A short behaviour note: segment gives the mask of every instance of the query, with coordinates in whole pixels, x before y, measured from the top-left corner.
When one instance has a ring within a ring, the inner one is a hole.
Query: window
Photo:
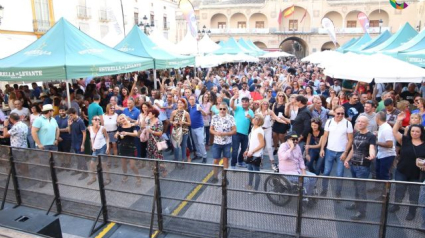
[[[246,22],[238,22],[237,24],[237,28],[246,28]]]
[[[34,31],[37,32],[45,32],[50,28],[49,13],[49,7],[48,0],[37,0],[34,2],[35,6],[36,20],[34,20]]]
[[[106,25],[101,25],[100,28],[101,38],[104,38],[109,32],[109,27]]]
[[[356,24],[357,22],[358,21],[354,20],[349,21],[351,20],[347,21],[347,28],[356,28]]]
[[[83,32],[87,34],[91,33],[90,32],[90,27],[88,23],[80,22],[79,25],[79,29]]]
[[[155,19],[154,18],[154,14],[151,13],[150,16],[150,25],[153,25],[151,24],[156,25],[154,23]]]
[[[256,21],[255,24],[255,28],[264,28],[264,21]]]
[[[218,27],[219,29],[223,29],[226,28],[226,22],[218,22]]]
[[[164,29],[168,29],[169,27],[167,23],[167,16],[165,16],[164,15],[163,20]]]
[[[139,13],[138,12],[134,12],[134,21],[135,25],[138,25],[139,23]]]
[[[371,27],[379,27],[379,20],[370,20],[369,25]]]
[[[298,29],[298,20],[289,20],[289,30],[292,31],[297,31]]]

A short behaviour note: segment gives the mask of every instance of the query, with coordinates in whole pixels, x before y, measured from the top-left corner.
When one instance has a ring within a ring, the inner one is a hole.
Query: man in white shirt
[[[334,161],[337,160],[337,177],[344,177],[344,162],[352,145],[353,137],[353,129],[352,125],[349,121],[344,118],[344,108],[341,106],[339,106],[334,109],[335,114],[334,118],[328,120],[325,125],[322,145],[321,146],[320,157],[324,157],[326,154],[325,161],[324,176],[329,176],[331,172],[333,165]],[[342,184],[342,180],[337,180],[336,189],[336,196],[337,198],[341,197]],[[328,188],[328,180],[324,179],[322,185],[323,189],[320,196],[326,196]],[[325,146],[327,143],[326,152],[325,151]]]
[[[395,146],[395,140],[392,132],[392,128],[386,121],[386,113],[382,111],[377,113],[376,120],[377,125],[378,124],[379,128],[377,138],[377,142],[378,150],[376,164],[376,178],[380,180],[390,180],[390,170],[396,155]]]
[[[15,100],[14,103],[15,109],[12,110],[11,113],[17,113],[19,116],[21,121],[27,125],[28,126],[29,126],[29,122],[30,112],[28,108],[23,107],[23,103],[19,100]]]

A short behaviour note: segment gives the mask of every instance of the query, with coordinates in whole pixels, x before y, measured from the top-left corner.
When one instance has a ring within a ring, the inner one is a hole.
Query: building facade
[[[0,26],[0,36],[11,39],[11,44],[18,39],[24,44],[35,40],[40,37],[52,27],[56,21],[63,17],[84,32],[98,40],[108,44],[118,43],[131,29],[135,24],[140,24],[146,15],[146,21],[150,26],[153,23],[156,29],[162,31],[165,37],[172,41],[175,41],[176,23],[176,10],[178,7],[178,0],[65,0],[0,0],[0,4],[3,8],[3,15]],[[111,38],[115,38],[115,42],[107,42]],[[141,25],[141,29],[145,28]],[[152,30],[151,26],[148,30]]]
[[[317,51],[338,47],[354,37],[361,37],[364,33],[357,19],[357,14],[362,11],[368,16],[370,23],[369,32],[373,39],[381,32],[388,30],[392,33],[396,32],[406,21],[418,30],[425,27],[425,0],[407,1],[411,4],[406,9],[400,10],[394,9],[387,0],[284,0],[199,0],[197,6],[197,12],[199,19],[199,26],[204,26],[211,31],[210,37],[216,42],[233,37],[237,39],[244,38],[252,40],[258,47],[269,50],[283,50],[301,57]],[[334,22],[337,38],[337,43],[336,47],[321,25],[321,20],[324,16],[329,18]],[[282,17],[279,23],[279,12],[292,6],[296,9],[293,14],[287,18]]]

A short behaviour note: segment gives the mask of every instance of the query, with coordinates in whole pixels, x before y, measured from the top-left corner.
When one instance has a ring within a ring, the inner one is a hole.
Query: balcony
[[[211,34],[268,34],[274,30],[276,29],[274,28],[213,28],[209,30],[211,30]]]
[[[110,16],[108,11],[106,10],[99,10],[99,21],[102,22],[109,22],[110,20]]]
[[[80,19],[90,19],[91,17],[91,9],[85,6],[77,6],[77,17]]]
[[[33,24],[34,32],[38,32],[43,33],[47,32],[50,28],[51,27],[50,24],[49,20],[33,20]]]
[[[363,28],[335,28],[335,32],[338,34],[362,34],[364,33]],[[379,27],[370,27],[369,29],[369,33],[372,34],[379,34]],[[318,31],[319,34],[327,34],[327,33],[326,29],[322,28],[319,28]],[[383,32],[386,30],[391,31],[391,27],[381,27],[381,32]]]

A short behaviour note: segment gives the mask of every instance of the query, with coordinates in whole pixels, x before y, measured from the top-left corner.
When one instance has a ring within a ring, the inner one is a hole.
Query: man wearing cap
[[[38,149],[45,150],[49,150],[58,151],[58,142],[60,133],[58,125],[56,121],[52,116],[53,112],[53,107],[51,104],[43,105],[42,111],[42,115],[35,120],[32,125],[32,130],[31,132],[35,142]]]
[[[306,168],[303,157],[302,153],[301,148],[298,144],[299,138],[296,132],[292,131],[285,136],[286,142],[281,144],[278,151],[279,167],[279,173],[287,175],[304,175],[315,176],[315,174],[306,170]],[[312,195],[317,179],[310,177],[304,177],[304,191],[306,195]],[[294,176],[287,176],[288,179],[295,183],[298,181],[298,177]],[[310,207],[314,205],[313,200],[303,200],[308,203],[304,205]]]
[[[46,93],[42,93],[40,94],[40,98],[42,101],[43,105],[52,104],[53,102],[53,101]]]

